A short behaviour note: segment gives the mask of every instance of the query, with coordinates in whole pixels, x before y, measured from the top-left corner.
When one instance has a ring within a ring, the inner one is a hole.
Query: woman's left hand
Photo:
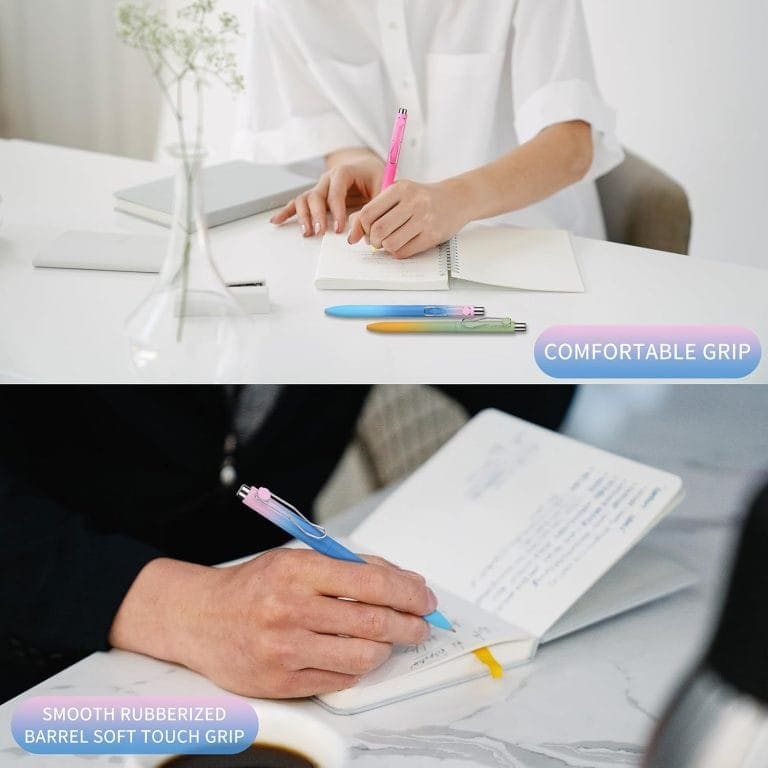
[[[466,210],[466,196],[462,194],[461,183],[455,178],[438,183],[422,184],[407,180],[397,182],[382,192],[351,217],[351,229],[348,239],[350,244],[358,243],[364,236],[373,247],[387,249],[395,258],[405,259],[446,241],[464,226],[469,220]]]

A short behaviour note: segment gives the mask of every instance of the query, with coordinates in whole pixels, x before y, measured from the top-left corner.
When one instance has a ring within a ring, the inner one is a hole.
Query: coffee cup
[[[320,720],[290,705],[273,702],[259,702],[255,707],[259,722],[258,734],[250,748],[240,755],[202,756],[189,756],[189,768],[199,765],[208,768],[228,768],[239,765],[246,768],[277,765],[314,766],[318,768],[342,768],[348,764],[348,750],[344,739],[329,726]],[[133,755],[128,762],[126,768],[186,768],[179,754],[161,755]],[[208,762],[201,761],[204,756]]]

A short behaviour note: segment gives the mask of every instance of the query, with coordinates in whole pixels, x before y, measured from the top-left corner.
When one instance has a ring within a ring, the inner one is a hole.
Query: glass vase
[[[167,151],[177,162],[172,223],[167,253],[160,273],[151,292],[127,318],[125,328],[132,363],[141,378],[159,382],[175,381],[190,382],[231,382],[239,380],[250,319],[227,288],[212,259],[203,203],[201,171],[206,152],[203,148],[183,148],[174,144]]]

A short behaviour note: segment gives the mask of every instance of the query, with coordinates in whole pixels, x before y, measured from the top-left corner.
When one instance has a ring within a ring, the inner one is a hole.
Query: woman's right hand
[[[115,616],[109,638],[113,646],[180,663],[200,673],[227,690],[251,697],[285,698],[306,696],[350,687],[363,675],[381,664],[391,655],[393,644],[416,645],[429,637],[429,627],[422,617],[436,609],[437,600],[420,575],[400,569],[381,559],[366,556],[366,564],[338,561],[312,551],[282,548],[268,551],[243,564],[222,568],[212,568],[165,558],[150,561],[137,576]]]
[[[347,211],[360,208],[378,194],[384,170],[384,162],[369,149],[346,149],[329,155],[326,160],[327,171],[321,176],[315,187],[299,195],[269,220],[274,224],[281,225],[296,215],[303,236],[324,235],[328,228],[328,210],[332,215],[332,228],[335,233],[343,232],[347,222]]]

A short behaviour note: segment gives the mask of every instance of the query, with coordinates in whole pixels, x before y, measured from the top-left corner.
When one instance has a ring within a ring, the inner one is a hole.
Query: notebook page
[[[451,622],[456,631],[452,632],[432,627],[430,638],[417,646],[396,646],[391,657],[381,666],[362,678],[356,687],[370,687],[394,678],[415,674],[448,662],[460,656],[470,653],[475,649],[500,643],[520,642],[525,644],[523,653],[527,651],[533,638],[521,629],[512,626],[466,601],[439,588],[435,588],[439,609]]]
[[[385,251],[372,252],[369,246],[363,241],[354,245],[348,244],[346,234],[328,233],[323,237],[315,279],[315,287],[322,289],[345,289],[432,290],[449,289],[448,277],[436,248],[408,259],[397,260]]]
[[[656,523],[681,496],[681,481],[677,476],[607,453],[494,410],[480,413],[400,487],[352,535],[361,547],[372,547],[401,566],[421,571],[428,579],[538,638]]]
[[[456,243],[451,272],[453,277],[496,286],[538,291],[567,292],[585,292],[569,233],[563,230],[536,230],[502,226],[478,225],[463,229],[456,237]]]

